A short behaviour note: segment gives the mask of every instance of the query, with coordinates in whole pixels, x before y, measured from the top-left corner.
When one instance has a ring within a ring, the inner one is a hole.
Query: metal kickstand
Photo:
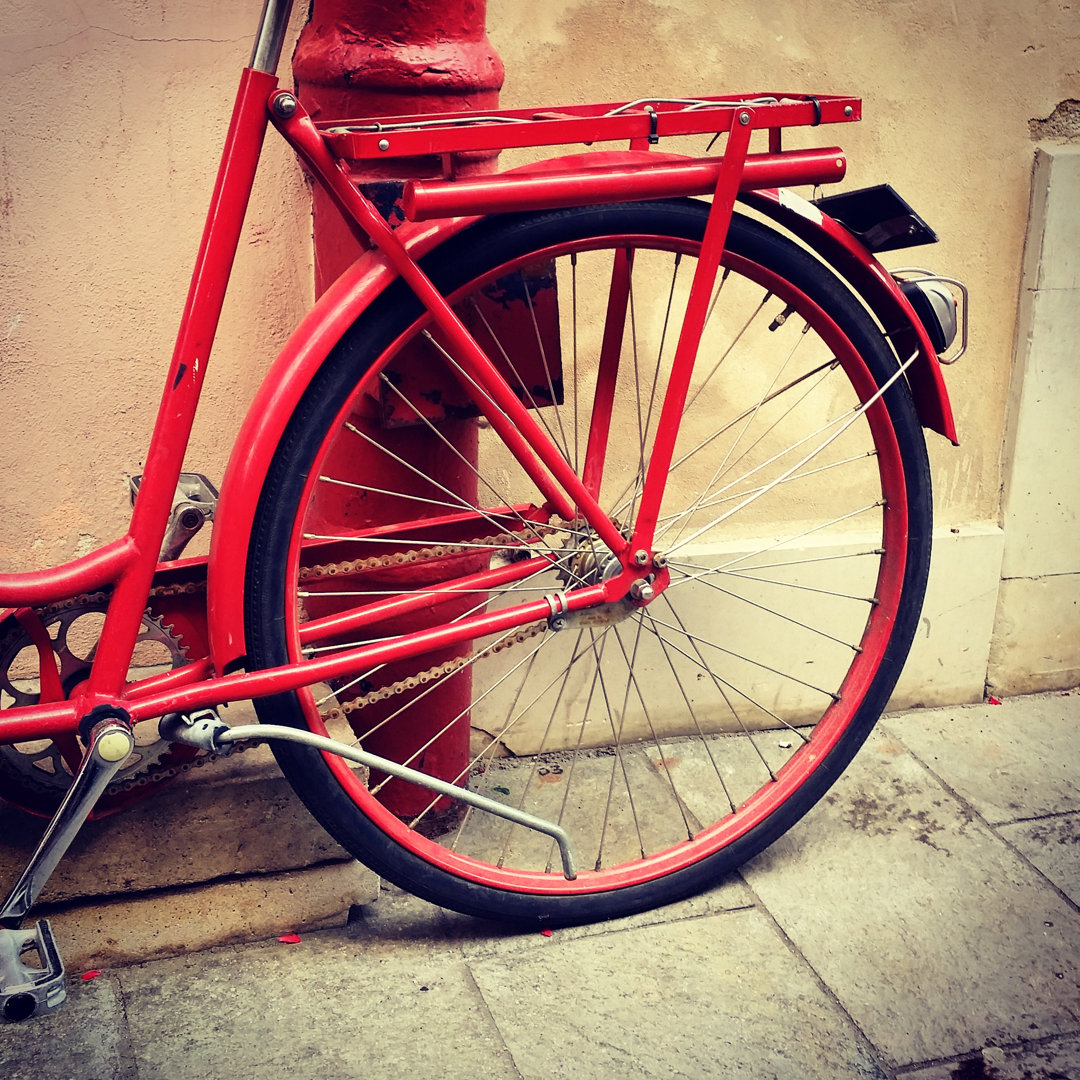
[[[159,723],[159,734],[168,742],[184,743],[209,752],[227,753],[235,741],[276,739],[298,743],[333,754],[410,782],[434,792],[551,837],[559,847],[565,879],[572,880],[577,876],[576,862],[569,834],[562,826],[452,783],[429,775],[396,762],[316,733],[284,726],[262,723],[231,728],[222,721],[214,709],[203,709],[190,714],[174,713],[165,715]]]
[[[0,909],[0,1018],[14,1022],[58,1008],[66,998],[65,972],[47,920],[40,920],[33,929],[21,930],[20,925],[98,799],[135,747],[128,718],[106,707],[100,720],[91,729],[88,749],[66,795],[23,872]],[[23,958],[36,951],[38,965],[27,964]]]

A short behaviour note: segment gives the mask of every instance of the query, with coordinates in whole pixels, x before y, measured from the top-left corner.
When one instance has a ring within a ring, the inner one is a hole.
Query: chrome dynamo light
[[[934,274],[930,271],[916,268],[907,268],[892,271],[902,291],[918,317],[942,363],[951,364],[960,358],[967,346],[967,290],[961,281]],[[959,332],[960,338],[959,348],[952,356],[944,355],[956,341]],[[955,290],[961,295],[961,303],[957,299]]]

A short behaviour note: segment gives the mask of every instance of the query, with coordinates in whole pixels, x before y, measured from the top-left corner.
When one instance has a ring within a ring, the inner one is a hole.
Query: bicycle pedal
[[[173,501],[174,508],[183,503],[192,503],[199,507],[207,518],[212,519],[219,495],[217,488],[205,475],[197,473],[180,473]],[[144,477],[140,475],[131,476],[129,481],[130,497],[133,504]]]
[[[40,920],[31,930],[0,928],[0,1017],[9,1022],[16,1022],[55,1010],[63,1003],[67,996],[64,969],[48,920]],[[23,958],[36,951],[39,967],[26,963]]]
[[[159,555],[160,561],[170,561],[179,558],[187,544],[207,521],[213,521],[219,494],[215,486],[201,473],[181,473],[175,489],[168,525]],[[133,506],[144,476],[139,475],[130,477],[130,493]]]

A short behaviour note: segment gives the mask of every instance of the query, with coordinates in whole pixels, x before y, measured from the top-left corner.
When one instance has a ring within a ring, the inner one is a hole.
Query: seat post
[[[292,0],[265,0],[264,6],[249,66],[256,70],[274,75],[278,65],[285,35],[291,12]]]

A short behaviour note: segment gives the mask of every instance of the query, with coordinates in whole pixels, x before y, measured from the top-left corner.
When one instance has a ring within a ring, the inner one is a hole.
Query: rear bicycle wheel
[[[828,789],[869,733],[896,682],[917,624],[929,560],[931,500],[925,446],[909,392],[877,328],[846,289],[810,256],[759,223],[736,215],[682,418],[656,533],[657,564],[646,567],[654,597],[596,607],[564,621],[540,620],[257,703],[261,719],[334,735],[561,824],[570,833],[582,873],[567,881],[551,840],[535,832],[302,747],[280,743],[274,750],[291,784],[328,831],[375,871],[420,896],[467,913],[519,921],[574,922],[614,917],[671,901],[707,887],[790,828]],[[247,585],[249,658],[253,667],[288,663],[378,639],[400,641],[476,614],[591,585],[618,569],[617,560],[581,520],[554,515],[511,453],[477,415],[470,388],[414,300],[402,290],[351,327],[305,394],[275,454],[253,530]],[[632,528],[708,207],[690,200],[554,211],[484,223],[435,253],[425,268],[625,536]]]

